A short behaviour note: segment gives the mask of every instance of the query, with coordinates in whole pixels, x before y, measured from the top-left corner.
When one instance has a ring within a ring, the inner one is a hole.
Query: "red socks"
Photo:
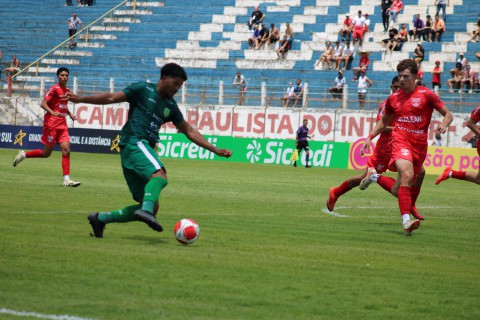
[[[391,193],[393,186],[395,182],[395,179],[386,176],[380,175],[377,181],[378,184],[384,189],[388,192]]]
[[[452,170],[451,177],[452,178],[462,180],[466,180],[466,171],[458,171]]]
[[[410,214],[410,211],[412,204],[411,188],[409,187],[402,186],[399,188],[398,195],[398,202],[401,214]]]
[[[62,155],[62,164],[63,176],[71,174],[70,173],[70,159],[69,155],[65,156],[66,155]]]
[[[342,184],[334,189],[334,194],[338,197],[339,197],[352,189],[348,184],[347,181],[344,181]]]
[[[39,149],[35,149],[37,150],[26,151],[25,154],[26,158],[43,158],[43,151]]]

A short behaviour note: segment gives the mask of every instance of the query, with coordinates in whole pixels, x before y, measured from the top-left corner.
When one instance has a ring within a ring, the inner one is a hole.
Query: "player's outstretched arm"
[[[126,97],[123,91],[113,93],[103,93],[91,96],[78,96],[72,92],[68,92],[64,95],[59,97],[63,99],[63,100],[67,100],[76,103],[84,103],[100,105],[118,103],[126,101]]]
[[[187,138],[199,146],[212,152],[219,156],[228,158],[232,155],[232,151],[225,149],[219,149],[206,140],[202,134],[191,126],[185,120],[180,123],[176,125],[177,129],[181,132],[187,136]]]

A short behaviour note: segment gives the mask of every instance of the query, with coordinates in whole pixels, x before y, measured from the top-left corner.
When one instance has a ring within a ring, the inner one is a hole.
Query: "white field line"
[[[5,314],[22,317],[31,317],[41,319],[62,320],[94,320],[96,319],[77,317],[78,316],[62,315],[51,315],[34,312],[18,311],[4,308],[0,308],[0,314]]]

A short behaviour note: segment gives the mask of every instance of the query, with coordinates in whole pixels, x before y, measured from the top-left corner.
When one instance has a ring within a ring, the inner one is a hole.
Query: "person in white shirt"
[[[359,108],[360,110],[364,110],[366,97],[367,93],[367,89],[371,87],[374,83],[366,76],[366,72],[365,70],[361,70],[361,75],[358,79],[358,94]]]
[[[346,83],[346,79],[343,77],[343,73],[342,71],[338,71],[338,76],[335,78],[334,83],[334,87],[330,88],[329,91],[332,95],[333,98],[341,100],[342,98],[343,93],[343,89]]]
[[[359,45],[361,48],[363,41],[363,35],[365,31],[365,26],[366,18],[362,16],[362,12],[360,9],[358,12],[358,16],[355,17],[353,21],[353,45],[355,46],[357,38],[359,41]]]
[[[70,17],[67,21],[69,32],[70,42],[70,46],[71,48],[74,44],[74,37],[77,32],[78,26],[79,25],[81,25],[83,31],[84,27],[83,24],[80,18],[78,18],[76,13],[73,13],[72,17]]]
[[[283,103],[284,110],[285,109],[289,106],[290,102],[294,100],[295,98],[295,94],[294,89],[295,89],[292,82],[290,82],[286,92],[283,98],[282,97]]]
[[[235,88],[238,84],[239,86],[239,94],[238,98],[237,105],[243,105],[244,103],[245,96],[247,91],[247,81],[245,77],[238,71],[234,80],[233,85]]]

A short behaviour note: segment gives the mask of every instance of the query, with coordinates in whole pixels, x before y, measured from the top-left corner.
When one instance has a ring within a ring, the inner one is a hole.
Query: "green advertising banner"
[[[214,145],[220,148],[226,148],[232,150],[233,154],[231,158],[227,159],[219,157],[195,144],[182,134],[159,134],[160,140],[158,150],[159,157],[169,158],[198,159],[224,161],[245,162],[267,164],[278,164],[289,165],[291,156],[296,143],[292,140],[247,138],[238,138],[226,136],[206,136],[207,140]],[[309,141],[310,151],[310,164],[315,167],[344,168],[348,167],[350,143],[314,141]],[[300,160],[301,164],[305,165],[305,155],[303,151],[300,156]]]

